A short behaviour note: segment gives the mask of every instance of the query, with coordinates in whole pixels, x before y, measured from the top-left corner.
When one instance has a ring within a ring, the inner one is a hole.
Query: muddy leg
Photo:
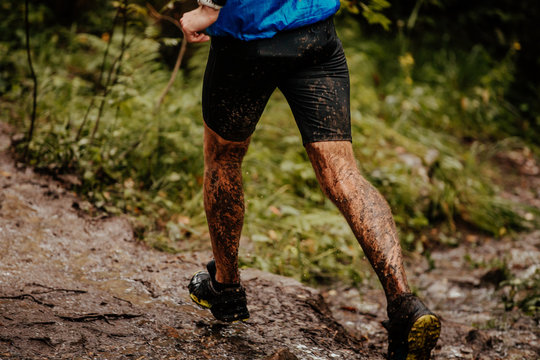
[[[400,245],[390,208],[380,193],[368,182],[361,175],[356,165],[351,143],[347,141],[332,141],[307,144],[306,149],[315,171],[318,180],[323,191],[341,211],[351,227],[366,256],[370,262],[381,282],[389,302],[400,294],[410,292],[404,270]]]
[[[204,178],[204,203],[217,271],[216,280],[222,283],[239,283],[238,258],[238,249],[244,216],[244,197],[242,183],[241,164],[249,145],[249,139],[242,142],[233,142],[225,140],[205,126],[204,139],[204,159],[205,163]]]

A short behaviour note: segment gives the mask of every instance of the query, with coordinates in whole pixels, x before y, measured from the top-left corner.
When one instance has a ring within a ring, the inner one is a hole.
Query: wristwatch
[[[226,4],[227,0],[197,0],[197,1],[199,5],[203,5],[214,9],[217,10],[219,10]]]

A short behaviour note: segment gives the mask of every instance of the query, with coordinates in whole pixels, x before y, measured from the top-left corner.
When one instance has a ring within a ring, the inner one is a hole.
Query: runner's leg
[[[244,216],[244,196],[242,183],[241,164],[249,145],[249,139],[238,142],[227,141],[210,129],[205,124],[204,141],[204,160],[205,164],[204,175],[204,203],[217,272],[216,280],[221,283],[236,283],[240,282],[238,267],[238,249]]]
[[[356,165],[351,143],[347,141],[326,141],[306,144],[306,150],[316,173],[317,178],[323,191],[338,208],[345,217],[368,259],[373,267],[384,289],[388,302],[402,294],[410,292],[403,267],[402,255],[398,236],[389,206],[380,193],[366,180],[361,175]]]
[[[389,206],[377,190],[362,177],[356,165],[351,143],[349,79],[349,74],[345,56],[330,19],[316,27],[307,35],[308,45],[299,61],[300,66],[294,71],[283,76],[278,86],[288,100],[297,123],[305,146],[323,191],[334,203],[342,213],[350,225],[366,256],[372,265],[382,284],[389,302],[401,294],[410,292],[404,271],[400,245],[395,226]]]
[[[204,78],[202,102],[205,125],[204,136],[204,159],[205,163],[204,182],[204,203],[216,267],[216,281],[224,283],[239,283],[238,258],[238,247],[244,219],[244,197],[242,183],[241,164],[248,147],[250,137],[258,122],[269,98],[276,87],[273,75],[265,64],[256,54],[257,41],[247,42],[226,38],[213,39]]]
[[[344,215],[379,278],[387,297],[389,321],[385,322],[389,338],[388,359],[428,359],[440,333],[440,320],[416,297],[411,294],[404,270],[400,245],[390,208],[379,192],[362,177],[356,165],[351,142],[349,79],[346,61],[341,44],[330,20],[315,25],[309,29],[308,33],[298,37],[298,66],[293,70],[285,68],[278,84],[290,105],[307,151],[322,189]]]

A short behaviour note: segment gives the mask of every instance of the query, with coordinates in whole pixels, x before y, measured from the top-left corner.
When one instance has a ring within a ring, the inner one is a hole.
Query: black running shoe
[[[215,279],[216,269],[214,259],[207,264],[207,271],[201,271],[196,273],[192,278],[188,286],[191,299],[200,306],[210,309],[214,317],[220,321],[231,322],[242,320],[243,321],[248,319],[249,315],[245,290],[240,284],[220,284]]]
[[[388,305],[388,312],[389,320],[383,322],[383,326],[388,330],[389,335],[388,360],[426,360],[430,359],[431,351],[435,346],[440,335],[441,325],[439,318],[434,314],[415,296],[411,294],[407,294],[398,298]]]

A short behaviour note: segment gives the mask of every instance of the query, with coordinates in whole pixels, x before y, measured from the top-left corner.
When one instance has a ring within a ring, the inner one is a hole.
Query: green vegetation
[[[107,212],[128,214],[140,239],[166,251],[184,251],[207,246],[207,233],[202,205],[202,119],[200,107],[201,82],[208,45],[190,47],[185,65],[159,108],[157,102],[172,73],[162,54],[177,53],[180,34],[165,37],[159,25],[153,25],[143,6],[96,2],[90,15],[67,24],[50,24],[55,14],[45,5],[30,5],[32,59],[38,79],[36,132],[30,142],[22,140],[16,147],[31,165],[54,174],[74,173],[80,180],[72,185],[79,193]],[[458,47],[423,46],[399,26],[391,33],[377,33],[343,11],[337,20],[351,70],[354,147],[360,169],[390,202],[407,251],[423,251],[435,242],[447,243],[449,238],[460,241],[458,224],[463,223],[497,236],[536,225],[522,215],[537,212],[499,198],[493,180],[499,175],[491,164],[495,152],[513,147],[538,151],[528,136],[516,137],[516,118],[520,116],[506,97],[514,82],[516,44],[498,59],[479,43],[467,51]],[[363,278],[363,256],[345,221],[319,189],[285,99],[276,92],[262,118],[244,164],[247,213],[242,263],[316,283],[337,279],[356,282]],[[28,130],[32,105],[32,84],[26,62],[22,4],[5,0],[0,6],[6,15],[0,29],[0,120],[12,123],[23,134]],[[386,1],[372,1],[371,22],[390,26],[381,16]]]
[[[510,310],[516,307],[521,309],[527,314],[540,319],[540,269],[536,268],[533,273],[524,278],[512,278],[502,282],[501,284],[502,290],[502,298],[506,310]]]

